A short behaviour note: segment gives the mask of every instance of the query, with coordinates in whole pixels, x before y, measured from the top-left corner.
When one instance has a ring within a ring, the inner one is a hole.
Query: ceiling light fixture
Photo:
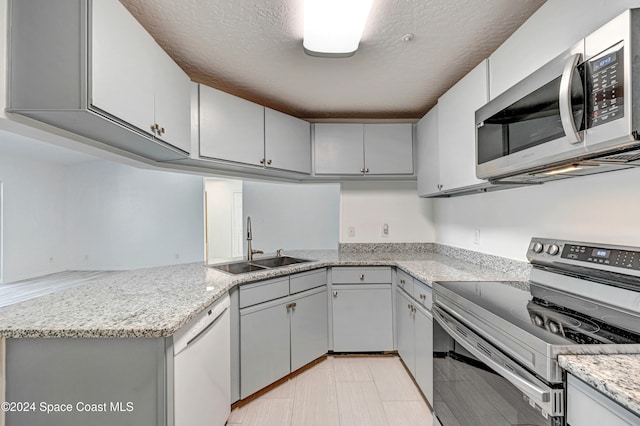
[[[373,0],[305,0],[304,7],[304,35],[303,46],[306,53],[312,56],[331,57],[349,57],[356,53]]]

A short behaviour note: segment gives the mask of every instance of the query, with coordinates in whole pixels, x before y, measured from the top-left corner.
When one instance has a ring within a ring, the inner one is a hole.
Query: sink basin
[[[287,266],[299,263],[310,262],[310,260],[302,259],[286,256],[280,256],[276,257],[256,259],[250,262],[248,261],[240,261],[214,265],[208,267],[232,274],[239,274],[264,270]]]
[[[302,259],[286,256],[280,256],[278,257],[266,258],[256,259],[252,261],[252,264],[257,265],[263,266],[269,268],[275,268],[295,264],[300,263],[309,262],[309,260]]]

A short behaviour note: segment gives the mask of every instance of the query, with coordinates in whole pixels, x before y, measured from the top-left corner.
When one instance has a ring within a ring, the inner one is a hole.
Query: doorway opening
[[[243,255],[243,184],[241,180],[206,178],[205,183],[205,219],[206,223],[205,234],[206,260],[208,264],[225,261]]]

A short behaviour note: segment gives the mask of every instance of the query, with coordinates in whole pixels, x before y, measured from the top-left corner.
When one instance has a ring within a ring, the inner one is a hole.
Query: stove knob
[[[558,254],[560,250],[559,246],[555,244],[551,244],[553,245],[548,246],[547,251],[548,254],[552,256],[554,256]]]
[[[544,327],[544,319],[539,315],[535,315],[533,319],[536,326],[540,327]]]
[[[535,242],[532,246],[532,251],[535,253],[541,253],[543,250],[543,244],[539,242]]]
[[[559,334],[560,332],[560,328],[559,324],[553,321],[549,321],[548,324],[549,331],[555,334]]]

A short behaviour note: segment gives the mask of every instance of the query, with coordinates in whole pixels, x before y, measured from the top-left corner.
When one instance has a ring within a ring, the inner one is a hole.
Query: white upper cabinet
[[[488,102],[488,67],[486,59],[470,72],[438,100],[438,138],[440,189],[444,191],[485,183],[485,181],[478,179],[475,172],[476,162],[475,131],[475,111]]]
[[[413,149],[412,124],[364,124],[364,161],[366,173],[380,175],[385,174],[413,174]]]
[[[310,123],[269,108],[265,108],[265,133],[264,137],[265,161],[265,167],[311,174],[311,153],[310,130]]]
[[[315,172],[318,175],[330,174],[337,175],[413,175],[413,147],[412,124],[348,124],[320,123],[315,125],[314,136]]]
[[[155,96],[155,121],[160,127],[161,133],[155,137],[186,151],[190,152],[191,112],[190,108],[191,96],[191,82],[189,78],[182,70],[158,45],[154,43],[155,51],[155,70],[154,74]]]
[[[423,196],[439,192],[440,178],[439,155],[439,149],[438,144],[439,140],[438,127],[438,105],[436,105],[419,121],[416,127],[416,149],[417,157],[416,161],[417,173],[417,181],[418,195]]]
[[[490,65],[490,97],[494,98],[572,46],[578,41],[628,8],[640,7],[640,0],[620,0],[614,1],[588,0],[548,0],[506,41],[489,57]],[[576,11],[580,12],[577,20]]]
[[[351,175],[361,175],[364,171],[364,153],[363,149],[364,129],[363,124],[347,124],[319,123],[314,125],[315,174],[322,174]]]
[[[33,0],[29,1],[11,1],[9,9],[9,111],[21,114],[117,148],[121,151],[159,161],[168,161],[186,158],[191,147],[190,136],[190,91],[189,78],[161,48],[118,0],[66,1]]]
[[[216,89],[200,85],[200,108],[199,112],[200,132],[200,155],[204,157],[261,166],[264,161],[264,107]]]
[[[153,133],[151,126],[155,125],[154,100],[154,47],[155,41],[122,5],[113,1],[96,1],[91,3],[91,41],[92,51],[90,104],[102,110],[115,115],[126,122],[149,133]]]
[[[136,20],[119,2],[107,1],[94,1],[91,8],[91,43],[92,49],[91,84],[91,105],[116,117],[162,140],[188,152],[190,148],[190,93],[189,78],[161,48]]]

